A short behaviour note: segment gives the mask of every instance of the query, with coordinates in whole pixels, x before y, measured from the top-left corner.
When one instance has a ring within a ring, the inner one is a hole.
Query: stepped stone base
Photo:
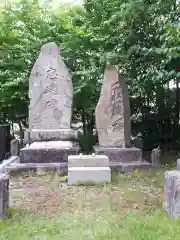
[[[51,163],[53,162],[57,163],[68,162],[68,155],[77,155],[79,152],[79,146],[75,145],[71,142],[67,141],[51,141],[47,142],[35,142],[33,143],[29,146],[21,149],[20,152],[20,163]]]
[[[90,183],[94,183],[94,184],[111,182],[111,171],[109,167],[69,167],[68,170],[68,185],[75,185],[84,183],[85,184]]]
[[[34,163],[24,163],[26,164],[18,163],[14,163],[7,167],[6,166],[6,171],[9,175],[14,176],[24,173],[31,172],[56,172],[65,175],[67,175],[68,169],[67,163],[40,163],[42,164]]]
[[[142,151],[140,149],[136,148],[115,148],[117,147],[111,148],[108,147],[108,148],[97,146],[94,147],[95,154],[100,155],[104,155],[108,156],[110,162],[121,162],[123,163],[141,161],[142,159]]]
[[[20,160],[18,156],[13,156],[8,159],[3,161],[0,165],[0,173],[6,173],[6,168],[12,164],[13,163],[18,163]]]
[[[113,170],[123,173],[127,173],[131,172],[135,170],[146,170],[148,171],[154,169],[154,166],[148,162],[144,161],[143,162],[141,161],[138,161],[134,162],[130,162],[126,163],[120,162],[110,162],[110,166],[111,170]]]
[[[19,163],[15,162],[17,163],[12,163],[4,167],[4,173],[8,173],[8,174],[13,176],[15,175],[19,175],[23,173],[32,172],[44,171],[45,172],[57,172],[61,174],[66,175],[68,174],[68,163],[66,162],[59,163],[55,162],[47,163]],[[155,168],[157,168],[156,167],[147,162],[144,162],[140,161],[138,162],[134,162],[124,163],[118,162],[110,163],[110,169],[122,173],[127,173],[131,172],[135,170],[151,170]],[[102,168],[103,166],[105,164],[102,164]],[[84,163],[86,167],[87,167],[85,163]],[[72,164],[73,163],[69,164],[72,165]]]

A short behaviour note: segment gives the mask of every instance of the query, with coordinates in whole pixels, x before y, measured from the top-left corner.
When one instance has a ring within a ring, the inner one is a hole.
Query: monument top
[[[125,147],[130,146],[131,127],[130,114],[130,106],[127,86],[125,82],[118,72],[117,69],[110,64],[107,64],[105,69],[103,82],[100,97],[98,103],[96,107],[95,115],[96,119],[96,126],[98,133],[99,145],[103,147]]]
[[[57,56],[60,54],[60,50],[57,45],[57,44],[53,42],[51,42],[44,44],[41,48],[41,53],[43,54],[47,54]]]

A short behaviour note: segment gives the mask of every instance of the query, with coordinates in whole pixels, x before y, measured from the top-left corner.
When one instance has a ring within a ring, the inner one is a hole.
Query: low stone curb
[[[0,165],[0,173],[6,173],[6,168],[12,164],[12,163],[16,163],[19,162],[19,157],[17,156],[11,156],[13,157],[8,158],[10,159],[4,160],[3,161]]]

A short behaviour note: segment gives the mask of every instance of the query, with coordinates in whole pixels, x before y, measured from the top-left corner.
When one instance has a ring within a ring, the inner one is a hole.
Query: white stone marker
[[[73,155],[68,157],[68,185],[85,184],[89,182],[94,184],[111,182],[111,171],[109,165],[109,160],[107,156],[103,155],[97,155],[94,154],[90,155]]]
[[[103,155],[71,155],[68,158],[68,167],[109,167],[109,160],[107,156]]]

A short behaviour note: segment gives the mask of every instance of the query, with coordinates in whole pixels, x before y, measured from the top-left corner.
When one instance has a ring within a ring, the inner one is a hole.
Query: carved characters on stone
[[[29,113],[29,122],[30,132],[34,129],[41,129],[45,130],[52,129],[63,129],[70,128],[72,110],[73,88],[71,78],[68,70],[65,64],[60,55],[59,49],[55,43],[48,43],[42,46],[40,54],[32,70],[29,82],[29,96],[30,100]]]
[[[105,70],[102,88],[101,93],[96,109],[95,118],[96,116],[96,126],[98,133],[99,145],[105,147],[124,147],[130,145],[130,136],[131,132],[130,121],[130,107],[127,87],[123,79],[119,75],[118,71],[111,65],[107,65]]]

